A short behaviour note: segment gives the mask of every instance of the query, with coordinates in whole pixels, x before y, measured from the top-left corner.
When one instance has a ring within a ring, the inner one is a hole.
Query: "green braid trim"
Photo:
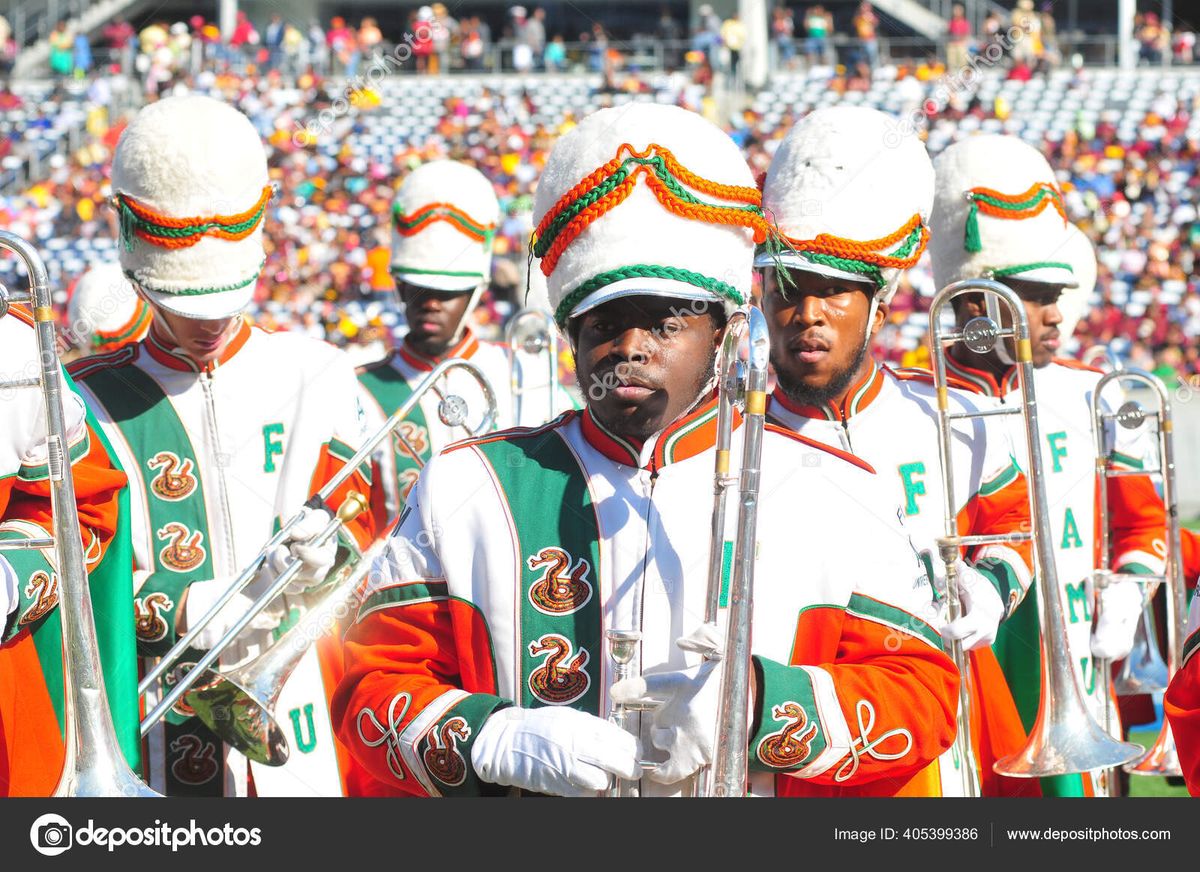
[[[222,286],[211,287],[188,288],[179,290],[154,287],[138,277],[132,270],[124,270],[125,276],[131,281],[152,292],[177,296],[199,296],[215,294],[242,289],[257,281],[265,264],[265,258],[260,263],[257,271],[248,278],[242,281]]]
[[[791,248],[794,253],[810,261],[861,275],[873,281],[879,289],[885,288],[887,282],[882,273],[882,269],[874,264],[854,258],[846,258],[822,252],[816,252],[805,249]],[[904,258],[909,256],[920,241],[923,229],[918,225],[895,251],[885,254],[889,257]]]
[[[616,282],[632,278],[657,278],[678,281],[706,290],[739,306],[744,304],[745,298],[736,288],[722,281],[692,271],[671,267],[639,264],[623,267],[598,274],[577,287],[563,299],[555,311],[555,321],[564,328],[572,310],[592,293]]]
[[[119,221],[121,237],[126,251],[133,251],[134,231],[140,229],[155,237],[162,238],[181,238],[193,236],[201,236],[213,229],[221,229],[231,234],[236,235],[252,229],[263,219],[267,206],[267,202],[245,221],[229,224],[217,220],[179,227],[170,227],[145,220],[134,213],[123,199],[118,199],[120,212]]]
[[[392,265],[390,270],[393,275],[400,274],[437,275],[452,277],[477,278],[481,279],[484,277],[482,272],[476,271],[452,271],[411,268],[400,265]]]
[[[489,228],[476,224],[460,215],[434,206],[428,208],[414,216],[411,221],[403,221],[403,213],[400,203],[394,203],[392,211],[394,224],[403,230],[409,230],[417,226],[432,214],[438,214],[468,231],[484,237],[484,243],[490,242],[496,232],[494,228]]]
[[[991,270],[992,277],[1002,277],[1043,268],[1061,268],[1073,274],[1073,269],[1070,264],[1062,262],[1036,262],[1032,263]]]
[[[1012,203],[981,193],[972,193],[970,198],[972,202],[981,201],[1005,211],[1020,211],[1032,208],[1048,197],[1062,202],[1056,193],[1044,187],[1040,187],[1036,193],[1026,200]]]
[[[544,256],[561,230],[578,214],[622,184],[629,177],[629,164],[649,165],[655,174],[676,199],[688,204],[720,209],[726,209],[762,215],[761,207],[754,205],[740,206],[708,202],[697,197],[685,188],[681,182],[667,169],[663,157],[657,155],[649,157],[627,157],[617,171],[582,195],[560,213],[541,236],[535,242],[533,248],[536,257]]]

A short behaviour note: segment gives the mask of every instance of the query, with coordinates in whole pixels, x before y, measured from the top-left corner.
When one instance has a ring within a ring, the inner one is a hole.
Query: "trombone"
[[[189,702],[198,696],[191,689],[204,677],[201,687],[212,692],[198,699],[207,716],[201,718],[212,729],[252,759],[271,765],[282,765],[287,759],[286,742],[280,751],[281,734],[271,715],[277,695],[307,648],[319,634],[311,632],[317,621],[302,621],[292,630],[307,627],[310,635],[289,632],[260,655],[228,677],[208,669],[256,616],[281,594],[303,566],[293,559],[260,597],[189,670],[144,718],[140,726],[143,737],[186,694]],[[356,453],[305,505],[319,509],[400,425],[428,390],[438,391],[438,382],[452,369],[463,369],[479,383],[488,409],[478,426],[467,430],[472,437],[489,431],[497,416],[495,393],[480,368],[464,359],[452,358],[435,365],[401,406],[387,419]],[[189,648],[197,636],[232,598],[255,578],[269,554],[304,516],[302,510],[285,523],[208,611],[188,631],[147,674],[139,686],[139,693],[145,693]],[[351,491],[327,526],[310,542],[324,544],[368,506],[363,495]],[[354,592],[362,574],[352,572],[349,578],[337,584],[310,610],[324,614]],[[468,410],[464,399],[451,393],[439,402],[439,415],[447,426],[463,426]],[[280,647],[286,639],[295,657],[280,656]],[[354,560],[363,564],[366,554]],[[225,702],[215,702],[223,693]]]
[[[546,414],[541,421],[548,421],[556,417],[556,402],[559,386],[558,360],[559,356],[557,327],[549,313],[537,308],[525,308],[516,313],[509,321],[505,328],[505,344],[509,347],[510,387],[513,400],[513,422],[519,426],[523,420],[522,414],[525,394],[542,389],[522,386],[517,358],[518,351],[537,357],[546,354],[548,373],[548,397]]]
[[[55,555],[54,564],[61,578],[59,616],[62,625],[65,744],[64,768],[53,794],[57,797],[159,796],[130,769],[119,747],[103,678],[81,537],[71,465],[67,457],[67,430],[62,398],[62,384],[56,348],[55,318],[47,270],[33,245],[8,231],[0,231],[0,248],[16,255],[26,268],[30,286],[27,292],[11,292],[0,286],[0,318],[7,314],[12,303],[30,303],[33,311],[40,370],[38,377],[1,382],[4,388],[40,388],[44,399],[47,425],[47,446],[53,525],[53,537],[0,544],[0,550],[16,547],[51,548]]]
[[[765,317],[759,309],[752,308],[735,311],[726,326],[717,363],[718,414],[714,480],[714,506],[712,519],[705,623],[716,625],[723,602],[722,580],[725,550],[725,518],[729,491],[738,483],[740,500],[729,585],[725,651],[721,659],[720,692],[712,762],[692,777],[691,796],[741,797],[747,795],[749,730],[748,703],[753,679],[750,648],[758,500],[763,432],[765,421],[770,344]],[[638,631],[610,630],[606,633],[609,653],[617,679],[631,677],[641,635]],[[729,474],[735,408],[739,405],[743,411],[743,447],[740,478]],[[628,729],[628,712],[644,709],[614,705],[610,720]],[[608,792],[608,796],[637,796],[637,785],[619,781]],[[749,363],[739,361],[741,340],[749,334]],[[643,763],[643,770],[655,764]]]
[[[1120,672],[1112,685],[1117,696],[1127,696],[1165,691],[1168,683],[1168,668],[1160,653],[1152,598],[1148,598],[1138,625],[1130,654],[1123,660]],[[1084,352],[1081,359],[1086,364],[1095,366],[1107,373],[1124,371],[1124,365],[1111,351],[1107,345],[1093,345]],[[1107,514],[1101,516],[1099,529],[1107,536]],[[1101,513],[1107,513],[1107,506],[1102,506]],[[1104,456],[1101,450],[1096,456]],[[1093,417],[1097,413],[1094,406]]]
[[[766,318],[758,308],[736,312],[726,330],[719,361],[717,449],[714,478],[714,506],[705,622],[715,623],[721,602],[725,504],[733,483],[729,468],[735,402],[740,394],[743,411],[743,448],[738,485],[739,505],[729,586],[726,634],[712,764],[697,775],[696,791],[700,796],[745,797],[748,783],[749,701],[752,683],[751,642],[758,501],[760,488],[762,444],[766,410],[770,344]],[[745,367],[744,390],[738,374],[742,367],[738,355],[742,333],[749,337],[749,357]]]
[[[1181,668],[1186,618],[1186,588],[1182,564],[1182,547],[1176,489],[1172,408],[1167,390],[1158,378],[1141,369],[1115,369],[1103,377],[1094,388],[1092,399],[1097,462],[1099,553],[1096,575],[1098,588],[1111,583],[1166,583],[1169,680]],[[1155,474],[1161,475],[1166,520],[1164,570],[1162,576],[1110,572],[1111,551],[1107,489],[1109,479],[1123,476]],[[1148,417],[1157,422],[1158,468],[1149,470],[1120,470],[1110,467],[1107,440],[1108,428],[1114,423],[1122,428],[1138,429]],[[1130,774],[1178,776],[1182,774],[1170,725],[1164,717],[1161,730],[1153,746],[1137,760],[1122,767]],[[1147,412],[1133,400],[1124,403],[1116,413],[1106,412],[1099,397],[1110,382],[1135,382],[1153,392],[1155,410]],[[1121,726],[1111,705],[1111,663],[1106,660],[1096,662],[1103,683],[1110,733],[1116,736]],[[1140,629],[1153,619],[1147,604],[1143,609]],[[1122,674],[1130,669],[1131,653]]]
[[[1087,709],[1067,644],[1066,627],[1052,548],[1048,545],[1050,526],[1041,453],[1041,439],[1028,323],[1021,298],[1007,286],[987,278],[954,282],[937,293],[931,306],[930,316],[944,469],[949,472],[950,421],[957,419],[1015,414],[1022,415],[1027,453],[1024,470],[1029,483],[1032,530],[1041,632],[1041,691],[1036,722],[1023,750],[995,762],[993,771],[1011,777],[1041,777],[1101,769],[1126,763],[1140,753],[1138,746],[1117,741],[1102,730]],[[1022,399],[1020,406],[1004,406],[979,412],[949,413],[945,366],[946,347],[960,341],[970,350],[982,354],[995,348],[1005,357],[1012,357],[1007,348],[996,344],[1012,340]],[[947,486],[945,499],[947,536],[939,541],[939,549],[947,568],[948,616],[956,618],[961,607],[954,588],[954,564],[959,548],[994,541],[992,537],[957,536],[952,491]],[[940,315],[955,297],[965,294],[984,294],[987,315],[971,319],[958,331],[944,333]],[[969,736],[956,738],[966,768],[974,768]],[[969,726],[969,697],[960,687],[959,727]],[[960,646],[950,646],[961,673],[965,660]],[[1007,310],[1010,327],[1002,327],[1001,302]],[[1011,542],[1028,536],[1014,533]],[[969,673],[962,672],[964,685]]]

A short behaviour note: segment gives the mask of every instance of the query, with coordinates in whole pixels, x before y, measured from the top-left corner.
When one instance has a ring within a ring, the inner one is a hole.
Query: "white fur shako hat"
[[[1076,286],[1064,288],[1057,303],[1062,319],[1059,329],[1063,339],[1069,338],[1086,312],[1089,302],[1097,281],[1098,265],[1096,250],[1092,242],[1084,232],[1074,225],[1070,225],[1067,240],[1063,250],[1065,261],[1071,264]]]
[[[94,351],[106,351],[140,339],[148,329],[152,318],[150,307],[137,294],[117,262],[95,265],[80,277],[68,302],[69,328],[73,334],[88,341],[90,349]]]
[[[647,295],[717,302],[731,310],[748,300],[752,280],[754,245],[766,238],[760,196],[751,171],[732,139],[701,116],[681,108],[657,104],[631,104],[591,113],[554,146],[537,187],[534,206],[535,231],[530,246],[547,280],[549,299],[559,325],[609,300],[628,295]]]
[[[490,278],[493,240],[500,214],[500,207],[491,182],[475,168],[455,161],[438,160],[423,164],[411,172],[397,193],[392,212],[392,273],[403,281],[416,286],[445,291],[470,291],[485,285]]]
[[[876,298],[885,304],[893,297],[902,271],[914,265],[925,249],[934,191],[934,169],[923,144],[914,134],[903,135],[896,121],[883,113],[866,107],[838,106],[820,109],[806,116],[790,130],[773,157],[764,186],[763,207],[768,220],[776,222],[781,244],[759,254],[755,266],[770,267],[776,264],[838,278],[872,282],[877,287]]]
[[[936,183],[930,250],[935,283],[940,287],[957,280],[1013,277],[1028,281],[1069,285],[1076,281],[1063,249],[1068,233],[1065,205],[1050,165],[1038,150],[1016,137],[986,134],[969,137],[948,147],[935,161]]]
[[[233,107],[209,97],[192,95],[165,98],[142,109],[123,133],[114,156],[112,171],[113,202],[120,216],[120,261],[126,275],[143,289],[155,303],[176,314],[198,320],[232,317],[248,306],[264,262],[263,223],[272,194],[263,142],[249,120]]]

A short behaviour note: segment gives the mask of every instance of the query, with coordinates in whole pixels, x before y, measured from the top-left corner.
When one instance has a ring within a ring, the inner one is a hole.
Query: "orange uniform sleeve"
[[[924,621],[888,603],[857,593],[846,608],[824,607],[805,611],[796,638],[808,637],[805,647],[836,636],[834,656],[810,665],[808,652],[794,651],[792,666],[755,657],[758,680],[758,715],[750,749],[751,770],[787,773],[814,786],[857,789],[865,793],[892,795],[912,776],[948,748],[954,737],[959,676],[951,660],[943,653],[939,634]],[[780,785],[780,793],[792,793],[787,778]],[[796,791],[804,792],[803,784],[795,784]]]
[[[333,698],[331,713],[336,732],[357,763],[386,788],[413,795],[478,795],[502,791],[478,780],[470,762],[470,747],[481,725],[491,713],[512,703],[495,695],[495,680],[487,629],[477,611],[464,601],[448,597],[445,581],[426,580],[376,587],[363,602],[358,620],[345,637],[345,673]]]
[[[72,467],[77,509],[86,563],[89,569],[98,564],[117,531],[118,497],[127,480],[124,473],[115,468],[96,434],[88,427],[84,438],[71,447]],[[0,535],[2,539],[37,538],[53,535],[53,528],[48,469],[23,466],[17,475],[0,480],[0,516],[3,520]],[[45,616],[57,605],[58,595],[50,564],[39,550],[8,550],[3,553],[20,578],[20,603],[9,624],[4,639]]]
[[[959,514],[958,529],[969,535],[1004,535],[1029,532],[1032,528],[1030,515],[1028,481],[1014,463],[1012,467],[990,482],[984,483]],[[993,584],[1005,606],[1005,617],[1011,615],[1025,595],[1033,579],[1032,541],[977,546],[967,551],[966,559]]]
[[[1168,719],[1176,745],[1181,768],[1189,793],[1193,796],[1200,796],[1200,656],[1195,655],[1200,648],[1200,632],[1195,632],[1186,642],[1184,648],[1184,665],[1173,678],[1164,696],[1163,704],[1164,714]]]

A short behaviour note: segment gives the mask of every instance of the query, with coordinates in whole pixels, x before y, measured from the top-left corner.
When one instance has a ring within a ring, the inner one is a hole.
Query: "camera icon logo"
[[[44,856],[56,856],[70,849],[73,844],[73,827],[66,819],[56,813],[48,813],[42,815],[35,820],[30,829],[30,838],[33,848]]]

